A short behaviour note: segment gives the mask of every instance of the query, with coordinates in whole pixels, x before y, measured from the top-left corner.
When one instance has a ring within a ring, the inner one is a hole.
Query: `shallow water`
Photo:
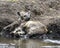
[[[24,38],[20,39],[12,39],[4,38],[0,37],[0,48],[41,48],[42,46],[46,47],[47,45],[48,47],[51,46],[49,47],[54,46],[60,46],[57,44],[50,43],[46,42],[41,41],[43,40],[37,39],[22,39]]]

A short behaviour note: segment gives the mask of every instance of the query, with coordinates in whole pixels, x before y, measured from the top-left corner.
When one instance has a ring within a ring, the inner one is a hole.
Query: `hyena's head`
[[[22,12],[17,12],[17,13],[21,18],[21,19],[25,21],[29,21],[31,16],[31,12],[30,11],[26,12],[27,11],[20,11]]]
[[[13,31],[10,33],[12,37],[17,37],[18,38],[23,36],[24,34],[25,36],[25,32],[19,27],[17,28]]]

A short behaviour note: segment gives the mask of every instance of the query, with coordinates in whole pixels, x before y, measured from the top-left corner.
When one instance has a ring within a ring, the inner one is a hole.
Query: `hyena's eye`
[[[18,32],[22,30],[20,30],[15,31]]]
[[[26,15],[23,16],[26,17]]]

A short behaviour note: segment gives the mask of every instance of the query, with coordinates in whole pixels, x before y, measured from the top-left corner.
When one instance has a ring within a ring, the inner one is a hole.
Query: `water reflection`
[[[15,40],[17,39],[12,39],[0,38],[0,43],[1,43],[5,44],[3,43],[10,44],[15,44],[16,46],[16,48],[40,48],[42,46],[57,46],[57,44],[48,43],[41,41],[43,40],[35,39],[23,39]]]

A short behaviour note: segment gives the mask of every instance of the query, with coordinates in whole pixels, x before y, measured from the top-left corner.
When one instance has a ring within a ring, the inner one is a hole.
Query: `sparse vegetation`
[[[2,1],[6,1],[13,2],[17,2],[19,0],[0,0]]]

